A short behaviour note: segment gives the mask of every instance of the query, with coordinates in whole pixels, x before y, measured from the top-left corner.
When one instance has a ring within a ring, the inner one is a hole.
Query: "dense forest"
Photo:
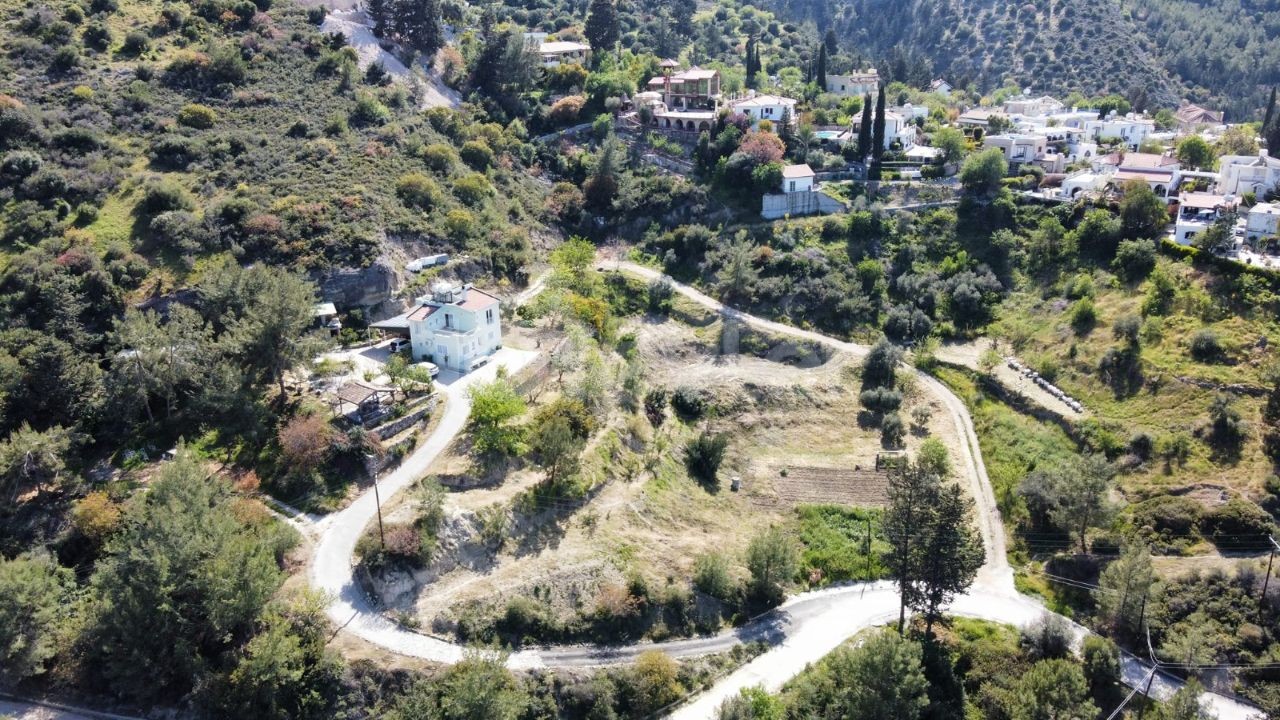
[[[834,28],[842,44],[872,58],[890,78],[920,84],[932,76],[945,78],[959,89],[972,85],[980,94],[1010,82],[1049,93],[1126,94],[1141,107],[1175,106],[1181,98],[1227,112],[1228,118],[1238,121],[1257,119],[1271,86],[1280,78],[1280,51],[1274,41],[1280,31],[1280,4],[1267,1],[1230,0],[1208,3],[1189,0],[1089,0],[1070,2],[1059,0],[911,0],[891,3],[880,0],[836,0],[830,3],[801,0],[780,0],[765,5],[787,19],[813,21],[819,29]]]

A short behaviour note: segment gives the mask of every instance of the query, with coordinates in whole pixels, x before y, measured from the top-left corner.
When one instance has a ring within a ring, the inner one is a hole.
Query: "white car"
[[[411,340],[403,338],[397,338],[392,340],[388,347],[390,352],[394,354],[409,346]]]
[[[423,369],[429,372],[431,378],[435,378],[438,376],[440,371],[438,366],[431,362],[427,361],[422,361],[414,364],[413,367]]]

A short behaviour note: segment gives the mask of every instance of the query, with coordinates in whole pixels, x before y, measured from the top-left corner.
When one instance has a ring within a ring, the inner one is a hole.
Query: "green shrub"
[[[478,173],[472,173],[457,180],[454,185],[454,194],[464,203],[475,206],[481,204],[493,194],[493,189],[487,178],[483,175]]]
[[[1199,362],[1213,362],[1221,358],[1223,354],[1223,347],[1216,332],[1207,328],[1202,328],[1195,333],[1190,341],[1190,355]]]
[[[736,586],[730,573],[727,558],[717,553],[708,553],[698,557],[694,563],[693,581],[694,587],[699,591],[711,597],[724,601],[730,600],[736,590]]]
[[[703,416],[707,409],[707,400],[701,391],[690,386],[680,386],[672,393],[670,402],[672,407],[683,420],[694,420]]]
[[[1097,323],[1097,314],[1094,304],[1090,298],[1083,298],[1074,303],[1070,311],[1070,320],[1071,326],[1077,334],[1087,334]]]
[[[1138,528],[1169,536],[1184,536],[1194,532],[1199,525],[1204,514],[1204,507],[1193,499],[1183,496],[1158,496],[1133,505],[1131,511],[1133,524]]]
[[[443,194],[433,179],[421,173],[408,173],[400,177],[396,184],[396,194],[406,205],[426,210],[436,207],[442,202]]]
[[[458,161],[458,154],[450,145],[436,143],[424,147],[421,152],[422,157],[427,167],[435,172],[443,174],[449,172]]]
[[[714,434],[708,431],[703,431],[686,445],[685,452],[685,464],[690,474],[695,478],[707,484],[713,485],[716,483],[718,470],[723,461],[728,443],[728,437],[723,434]]]
[[[148,217],[154,217],[164,212],[171,211],[189,211],[195,208],[194,200],[186,189],[172,181],[164,180],[149,185],[145,190],[137,208],[139,214]]]
[[[216,123],[217,117],[216,112],[211,108],[203,104],[191,103],[181,108],[177,116],[177,122],[185,126],[200,129],[209,129]]]
[[[463,144],[459,154],[462,160],[473,169],[484,171],[493,165],[494,159],[493,151],[485,142],[478,140],[470,140]]]
[[[1270,516],[1255,504],[1240,498],[1233,498],[1226,503],[1212,510],[1204,516],[1201,526],[1202,532],[1212,541],[1224,549],[1241,550],[1266,549],[1270,547],[1267,536],[1276,531]]]

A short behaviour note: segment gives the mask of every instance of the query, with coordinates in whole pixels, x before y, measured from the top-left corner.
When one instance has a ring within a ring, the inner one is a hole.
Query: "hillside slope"
[[[1227,110],[1230,116],[1247,120],[1264,104],[1269,85],[1280,79],[1280,48],[1272,41],[1280,35],[1280,4],[1274,0],[1224,0],[1216,3],[1193,0],[938,0],[835,0],[829,9],[823,4],[792,0],[781,10],[792,17],[807,17],[820,23],[825,12],[843,44],[875,61],[897,79],[916,81],[929,75],[943,76],[960,88],[972,83],[983,92],[1010,82],[1062,95],[1076,90],[1087,96],[1111,92],[1132,95],[1145,91],[1151,106],[1171,106],[1182,98]]]

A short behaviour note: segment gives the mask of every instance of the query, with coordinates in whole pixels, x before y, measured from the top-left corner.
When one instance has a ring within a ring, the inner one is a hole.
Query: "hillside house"
[[[879,88],[879,79],[878,70],[872,69],[856,72],[845,75],[838,75],[828,74],[826,78],[826,92],[842,96],[863,96],[868,95],[877,96]]]
[[[1094,164],[1096,170],[1112,172],[1111,184],[1117,188],[1122,187],[1124,183],[1134,180],[1145,182],[1157,196],[1166,199],[1175,193],[1181,181],[1181,169],[1179,161],[1172,156],[1147,153],[1129,152],[1131,153],[1114,153],[1097,159]]]
[[[930,91],[940,95],[946,96],[950,95],[954,87],[943,79],[934,79],[929,86]]]
[[[1047,116],[1065,110],[1065,105],[1051,96],[1046,95],[1033,98],[1026,94],[1006,100],[1003,107],[1006,114],[1033,117]]]
[[[1182,193],[1178,198],[1179,206],[1175,226],[1174,240],[1181,245],[1191,245],[1195,236],[1206,230],[1229,213],[1236,212],[1237,200],[1231,196],[1225,196],[1212,193]]]
[[[782,217],[845,212],[847,208],[844,204],[819,189],[816,183],[816,173],[806,164],[786,166],[783,170],[783,180],[777,192],[767,193],[762,197],[761,216],[767,219],[776,219]]]
[[[1194,131],[1204,126],[1214,126],[1223,124],[1224,114],[1219,111],[1213,111],[1191,103],[1185,103],[1174,112],[1178,122],[1179,129],[1185,132]]]
[[[1008,118],[1001,108],[985,108],[979,107],[968,110],[957,117],[957,124],[963,127],[969,127],[987,129],[993,117],[998,116]]]
[[[1270,157],[1264,152],[1257,155],[1236,156],[1230,155],[1219,158],[1217,188],[1219,192],[1240,196],[1251,192],[1260,197],[1280,185],[1280,158]]]
[[[796,121],[795,107],[798,102],[793,99],[775,95],[765,94],[753,95],[732,102],[731,107],[734,112],[743,114],[751,120],[753,126],[758,125],[761,120],[768,120],[779,126],[786,124],[793,125]]]
[[[1246,225],[1246,238],[1250,241],[1255,241],[1267,238],[1273,238],[1280,235],[1280,203],[1258,203],[1249,210]]]
[[[666,59],[659,63],[663,75],[650,79],[643,94],[647,97],[646,103],[653,109],[654,124],[661,130],[696,132],[709,129],[713,124],[722,101],[719,73],[714,70],[705,70],[697,67],[681,70],[674,60]],[[659,93],[661,101],[653,101],[651,93]]]
[[[1154,120],[1131,113],[1122,117],[1113,113],[1106,118],[1091,120],[1084,123],[1083,128],[1093,141],[1102,142],[1119,140],[1131,150],[1138,150],[1144,140],[1155,131]]]
[[[543,68],[550,68],[567,63],[583,65],[589,61],[591,52],[590,46],[584,43],[568,41],[542,41],[538,47],[538,53],[542,60]]]
[[[806,164],[785,166],[783,170],[783,180],[782,191],[787,193],[808,192],[812,190],[814,186],[815,172]]]
[[[986,136],[983,142],[985,147],[992,147],[1000,149],[1004,155],[1007,162],[1012,165],[1029,164],[1034,163],[1046,153],[1049,144],[1046,137],[1036,134],[1004,134]]]
[[[884,150],[891,150],[896,142],[903,151],[908,151],[916,145],[917,139],[917,126],[908,120],[910,119],[895,110],[886,109],[885,116]],[[850,131],[853,136],[857,135],[861,128],[861,114],[854,114],[850,127]]]
[[[502,346],[502,330],[500,316],[500,301],[496,296],[466,284],[442,282],[433,285],[430,294],[418,297],[411,309],[395,317],[371,324],[372,328],[409,336],[412,358],[416,361],[429,360],[441,368],[460,372],[469,371]]]

